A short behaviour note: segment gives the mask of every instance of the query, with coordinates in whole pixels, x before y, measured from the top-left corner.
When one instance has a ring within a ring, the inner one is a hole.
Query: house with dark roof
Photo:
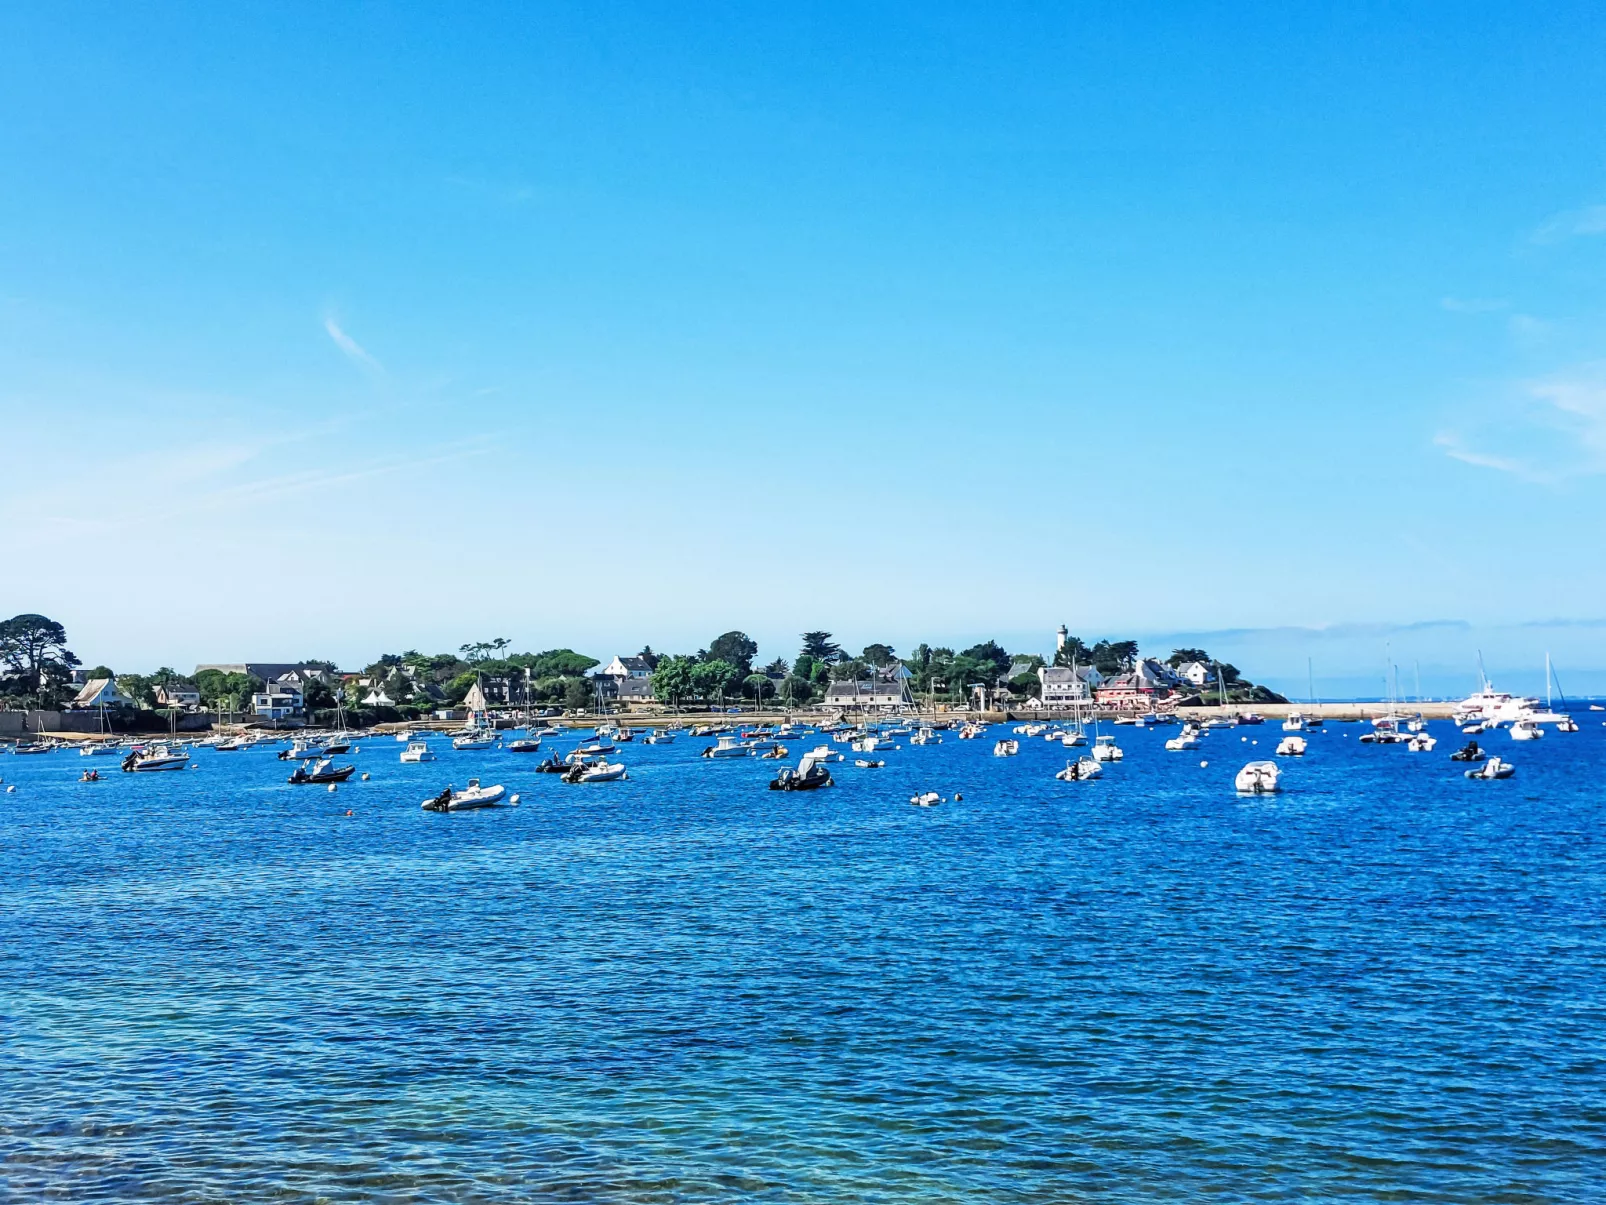
[[[914,705],[909,691],[907,675],[894,674],[887,677],[879,674],[868,680],[845,681],[829,683],[823,703],[828,709],[849,710],[895,709]]]

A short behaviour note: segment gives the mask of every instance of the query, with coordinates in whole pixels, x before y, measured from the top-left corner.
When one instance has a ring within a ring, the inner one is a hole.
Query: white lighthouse
[[[1056,653],[1062,651],[1068,639],[1068,631],[1063,622],[1056,631]]]

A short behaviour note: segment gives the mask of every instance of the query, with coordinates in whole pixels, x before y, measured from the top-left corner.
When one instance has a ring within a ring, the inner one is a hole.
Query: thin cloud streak
[[[1459,436],[1449,432],[1439,432],[1433,439],[1434,445],[1440,447],[1448,457],[1469,465],[1507,473],[1537,484],[1550,484],[1553,479],[1537,472],[1531,466],[1520,460],[1481,452],[1465,447]]]
[[[1583,237],[1606,234],[1606,205],[1591,205],[1557,214],[1548,219],[1532,232],[1529,241],[1541,245],[1552,245],[1576,237]]]
[[[367,371],[383,375],[384,369],[380,362],[343,330],[333,316],[325,316],[323,326],[330,338],[343,353],[354,363]]]

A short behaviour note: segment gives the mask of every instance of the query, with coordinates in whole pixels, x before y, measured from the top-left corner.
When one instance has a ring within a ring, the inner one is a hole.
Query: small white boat
[[[1522,718],[1513,723],[1510,731],[1511,739],[1516,740],[1535,740],[1543,737],[1544,731],[1535,721],[1529,718]]]
[[[911,745],[941,744],[943,739],[929,726],[922,726],[910,739]]]
[[[1280,772],[1274,762],[1266,761],[1249,762],[1235,777],[1235,788],[1239,793],[1256,794],[1273,793],[1280,790]]]
[[[1557,732],[1570,733],[1575,733],[1579,731],[1579,726],[1570,716],[1563,714],[1556,722],[1554,726]]]
[[[123,747],[119,744],[108,741],[87,742],[79,747],[79,756],[106,756],[115,755],[123,751]]]
[[[828,745],[820,745],[805,755],[809,759],[819,763],[836,762],[841,762],[845,760],[845,755],[838,751],[830,749]]]
[[[1124,752],[1117,744],[1114,736],[1097,736],[1091,752],[1093,759],[1099,762],[1110,762],[1119,761],[1124,758]]]
[[[542,743],[540,738],[532,737],[524,737],[509,742],[505,748],[510,752],[518,753],[539,752]]]
[[[883,768],[886,764],[885,760],[873,760],[860,758],[855,760],[855,765],[860,768]]]
[[[1185,728],[1177,737],[1167,739],[1164,743],[1164,748],[1168,751],[1186,751],[1197,749],[1200,744],[1198,736],[1193,732]]]
[[[1059,739],[1061,746],[1067,748],[1084,747],[1088,743],[1085,734],[1079,731],[1070,731],[1061,735]]]
[[[627,778],[626,766],[622,763],[610,763],[604,760],[592,764],[579,766],[564,776],[564,781],[570,783],[585,783],[618,781]]]
[[[1305,731],[1306,723],[1303,713],[1296,711],[1289,713],[1282,725],[1283,731],[1296,733]]]
[[[937,792],[925,792],[910,797],[911,804],[921,807],[933,807],[944,801]]]
[[[994,756],[1004,757],[1015,756],[1019,750],[1019,741],[1012,739],[1001,739],[995,743]]]
[[[1435,747],[1437,743],[1436,739],[1425,732],[1419,732],[1411,737],[1406,743],[1407,749],[1412,752],[1431,752]]]
[[[427,742],[421,741],[413,741],[400,755],[400,763],[416,763],[431,762],[437,760],[435,755],[429,748]]]
[[[186,754],[172,749],[168,746],[159,744],[150,747],[142,751],[130,751],[123,761],[122,767],[125,771],[138,772],[175,771],[186,769],[190,759]]]
[[[672,744],[676,738],[674,733],[666,730],[662,730],[650,733],[643,738],[644,743],[652,745],[667,744]]]
[[[1508,779],[1513,775],[1515,767],[1510,763],[1506,763],[1497,756],[1489,758],[1480,768],[1465,771],[1464,775],[1467,779],[1486,780]]]
[[[405,730],[394,733],[394,739],[400,743],[411,743],[420,739],[423,734],[409,730]]]
[[[453,750],[468,751],[486,750],[492,748],[495,743],[495,737],[487,733],[473,733],[456,736],[452,741]]]
[[[1307,743],[1303,737],[1296,735],[1289,735],[1281,739],[1275,750],[1276,756],[1302,756],[1306,753]]]
[[[466,788],[459,791],[450,786],[438,796],[423,802],[421,806],[424,810],[447,811],[469,810],[495,806],[505,797],[505,789],[502,785],[482,786],[479,778],[470,778]]]
[[[722,759],[751,757],[755,755],[755,751],[751,744],[744,742],[734,734],[726,734],[718,736],[716,745],[705,747],[701,756],[708,758]]]
[[[1063,781],[1085,781],[1100,777],[1102,773],[1102,765],[1091,757],[1083,757],[1073,761],[1068,759],[1065,768],[1055,773],[1055,779]]]

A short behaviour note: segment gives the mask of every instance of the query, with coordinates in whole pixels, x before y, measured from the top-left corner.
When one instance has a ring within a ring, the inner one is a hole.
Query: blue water
[[[892,751],[879,772],[838,765],[836,789],[787,796],[762,789],[774,763],[699,761],[700,741],[622,748],[629,782],[569,787],[518,754],[451,752],[432,765],[400,766],[394,740],[368,741],[352,759],[373,778],[339,790],[288,786],[271,752],[203,753],[188,774],[119,775],[114,759],[0,757],[0,842],[0,1197],[109,1200],[1009,1202],[1215,1200],[1580,1201],[1606,1197],[1606,849],[1601,840],[1606,733],[1592,712],[1581,733],[1525,744],[1486,738],[1519,767],[1510,782],[1468,783],[1445,755],[1462,739],[1443,723],[1433,755],[1358,744],[1359,725],[1330,725],[1286,771],[1280,798],[1237,799],[1232,773],[1276,744],[1276,727],[1212,733],[1197,754],[1164,753],[1166,730],[1116,730],[1128,756],[1095,783],[1056,783],[1064,751],[1030,740],[1015,759],[993,758],[990,739]],[[476,773],[521,792],[521,807],[451,816],[421,812],[421,798]],[[921,811],[906,800],[925,787],[964,799]],[[92,763],[107,781],[72,781]]]

